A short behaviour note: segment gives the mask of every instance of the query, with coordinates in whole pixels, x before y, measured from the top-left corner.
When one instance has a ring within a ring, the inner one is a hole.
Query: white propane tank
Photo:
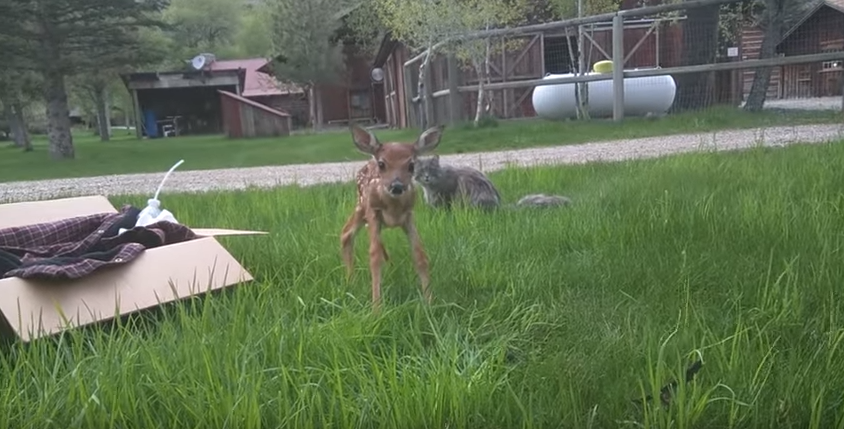
[[[673,104],[676,92],[676,83],[670,75],[629,78],[624,78],[624,115],[627,117],[666,113]],[[536,86],[533,91],[532,98],[533,107],[538,116],[550,120],[559,120],[577,117],[575,91],[578,84],[568,83],[564,84]],[[613,111],[613,80],[598,81],[588,82],[589,115],[594,118],[603,118],[612,117]],[[575,74],[549,74],[542,79],[573,77]],[[598,73],[591,72],[586,75],[593,75]]]

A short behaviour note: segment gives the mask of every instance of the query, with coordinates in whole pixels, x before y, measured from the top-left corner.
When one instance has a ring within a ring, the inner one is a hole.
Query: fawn
[[[425,130],[413,144],[393,142],[382,144],[373,133],[356,125],[351,125],[350,129],[356,149],[373,157],[357,172],[356,179],[358,200],[353,212],[342,229],[340,238],[341,250],[348,277],[352,276],[354,238],[361,227],[366,225],[369,233],[369,261],[372,284],[372,304],[376,311],[380,308],[381,265],[389,259],[380,237],[382,228],[401,227],[407,236],[411,247],[414,264],[421,281],[422,293],[427,303],[431,302],[427,256],[414,223],[413,212],[416,196],[413,179],[414,168],[418,155],[431,151],[439,145],[443,129],[442,125]]]

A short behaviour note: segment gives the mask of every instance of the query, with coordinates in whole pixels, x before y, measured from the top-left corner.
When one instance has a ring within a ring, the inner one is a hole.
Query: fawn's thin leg
[[[427,303],[431,303],[432,297],[429,287],[430,280],[429,273],[429,265],[426,253],[423,247],[420,237],[411,216],[403,226],[403,229],[407,235],[411,246],[412,254],[416,270],[420,278],[423,295]]]
[[[367,218],[368,229],[370,237],[369,257],[370,261],[370,270],[372,281],[372,304],[375,311],[380,310],[380,299],[381,295],[380,291],[381,281],[381,268],[384,257],[386,253],[382,244],[380,234],[381,229],[379,220],[374,216]]]
[[[364,209],[358,206],[349,218],[343,228],[341,234],[341,250],[344,262],[347,269],[347,277],[351,277],[353,271],[354,259],[353,251],[354,245],[354,239],[358,231],[364,225]]]
[[[385,262],[388,261],[389,261],[389,257],[384,246],[382,244],[381,248],[383,257]],[[381,231],[382,231],[383,227],[380,223],[379,225],[379,235]]]

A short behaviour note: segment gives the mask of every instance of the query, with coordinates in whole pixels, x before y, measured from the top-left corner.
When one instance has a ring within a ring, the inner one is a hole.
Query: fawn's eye
[[[409,172],[412,173],[414,172],[414,163],[412,162],[410,162],[408,168]]]
[[[381,171],[385,170],[386,166],[384,162],[382,161],[378,161],[378,167]]]

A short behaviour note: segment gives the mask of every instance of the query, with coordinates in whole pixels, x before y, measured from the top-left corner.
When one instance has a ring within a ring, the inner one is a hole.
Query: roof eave
[[[825,1],[819,2],[804,14],[804,16],[793,25],[792,25],[790,29],[783,34],[777,44],[778,45],[783,42],[800,27],[809,19],[819,11],[822,7],[830,5]]]

